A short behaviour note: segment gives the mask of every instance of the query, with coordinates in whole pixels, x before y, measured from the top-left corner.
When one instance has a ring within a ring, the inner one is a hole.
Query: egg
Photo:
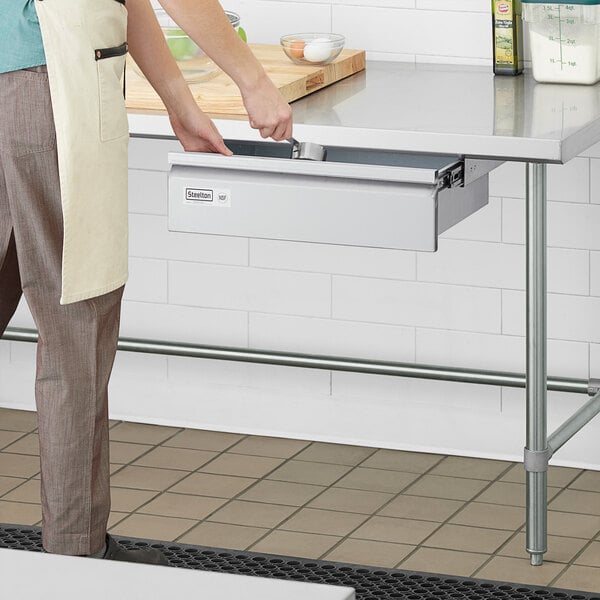
[[[318,38],[306,44],[304,50],[304,58],[310,62],[321,62],[327,60],[331,55],[333,44],[328,38]]]
[[[300,59],[304,57],[304,50],[306,45],[304,41],[300,40],[294,40],[290,42],[288,49],[289,54],[295,58]]]

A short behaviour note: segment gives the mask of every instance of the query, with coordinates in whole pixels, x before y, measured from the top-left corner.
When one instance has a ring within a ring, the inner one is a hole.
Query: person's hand
[[[292,109],[266,74],[260,81],[248,89],[242,91],[243,100],[249,116],[249,122],[251,127],[258,130],[263,138],[270,137],[277,141],[283,140],[292,136]]]
[[[218,153],[226,155],[232,155],[232,153],[227,147],[214,123],[197,105],[193,104],[180,114],[173,114],[169,113],[169,118],[174,132],[177,137],[187,152],[209,152]]]

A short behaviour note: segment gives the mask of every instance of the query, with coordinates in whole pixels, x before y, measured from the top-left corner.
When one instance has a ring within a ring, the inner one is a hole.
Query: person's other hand
[[[214,123],[202,110],[195,105],[193,105],[186,110],[183,114],[169,114],[169,118],[174,132],[186,151],[191,152],[209,152],[218,153],[226,155],[232,155],[232,153],[225,144],[222,137]]]
[[[255,129],[259,130],[261,137],[266,138],[270,137],[277,141],[283,140],[292,136],[292,109],[266,74],[260,81],[249,89],[242,90],[243,101],[248,113],[250,126]]]

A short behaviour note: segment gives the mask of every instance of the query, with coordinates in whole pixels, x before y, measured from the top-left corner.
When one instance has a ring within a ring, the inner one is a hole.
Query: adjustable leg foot
[[[541,566],[543,563],[543,553],[537,553],[531,552],[530,555],[530,561],[532,566]]]

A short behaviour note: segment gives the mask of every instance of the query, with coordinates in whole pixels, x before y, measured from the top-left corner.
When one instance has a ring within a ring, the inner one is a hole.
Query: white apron
[[[64,231],[61,304],[67,304],[104,294],[123,285],[127,278],[128,238],[127,204],[128,150],[128,125],[122,86],[126,50],[127,10],[120,0],[35,0],[45,51],[56,132]]]

